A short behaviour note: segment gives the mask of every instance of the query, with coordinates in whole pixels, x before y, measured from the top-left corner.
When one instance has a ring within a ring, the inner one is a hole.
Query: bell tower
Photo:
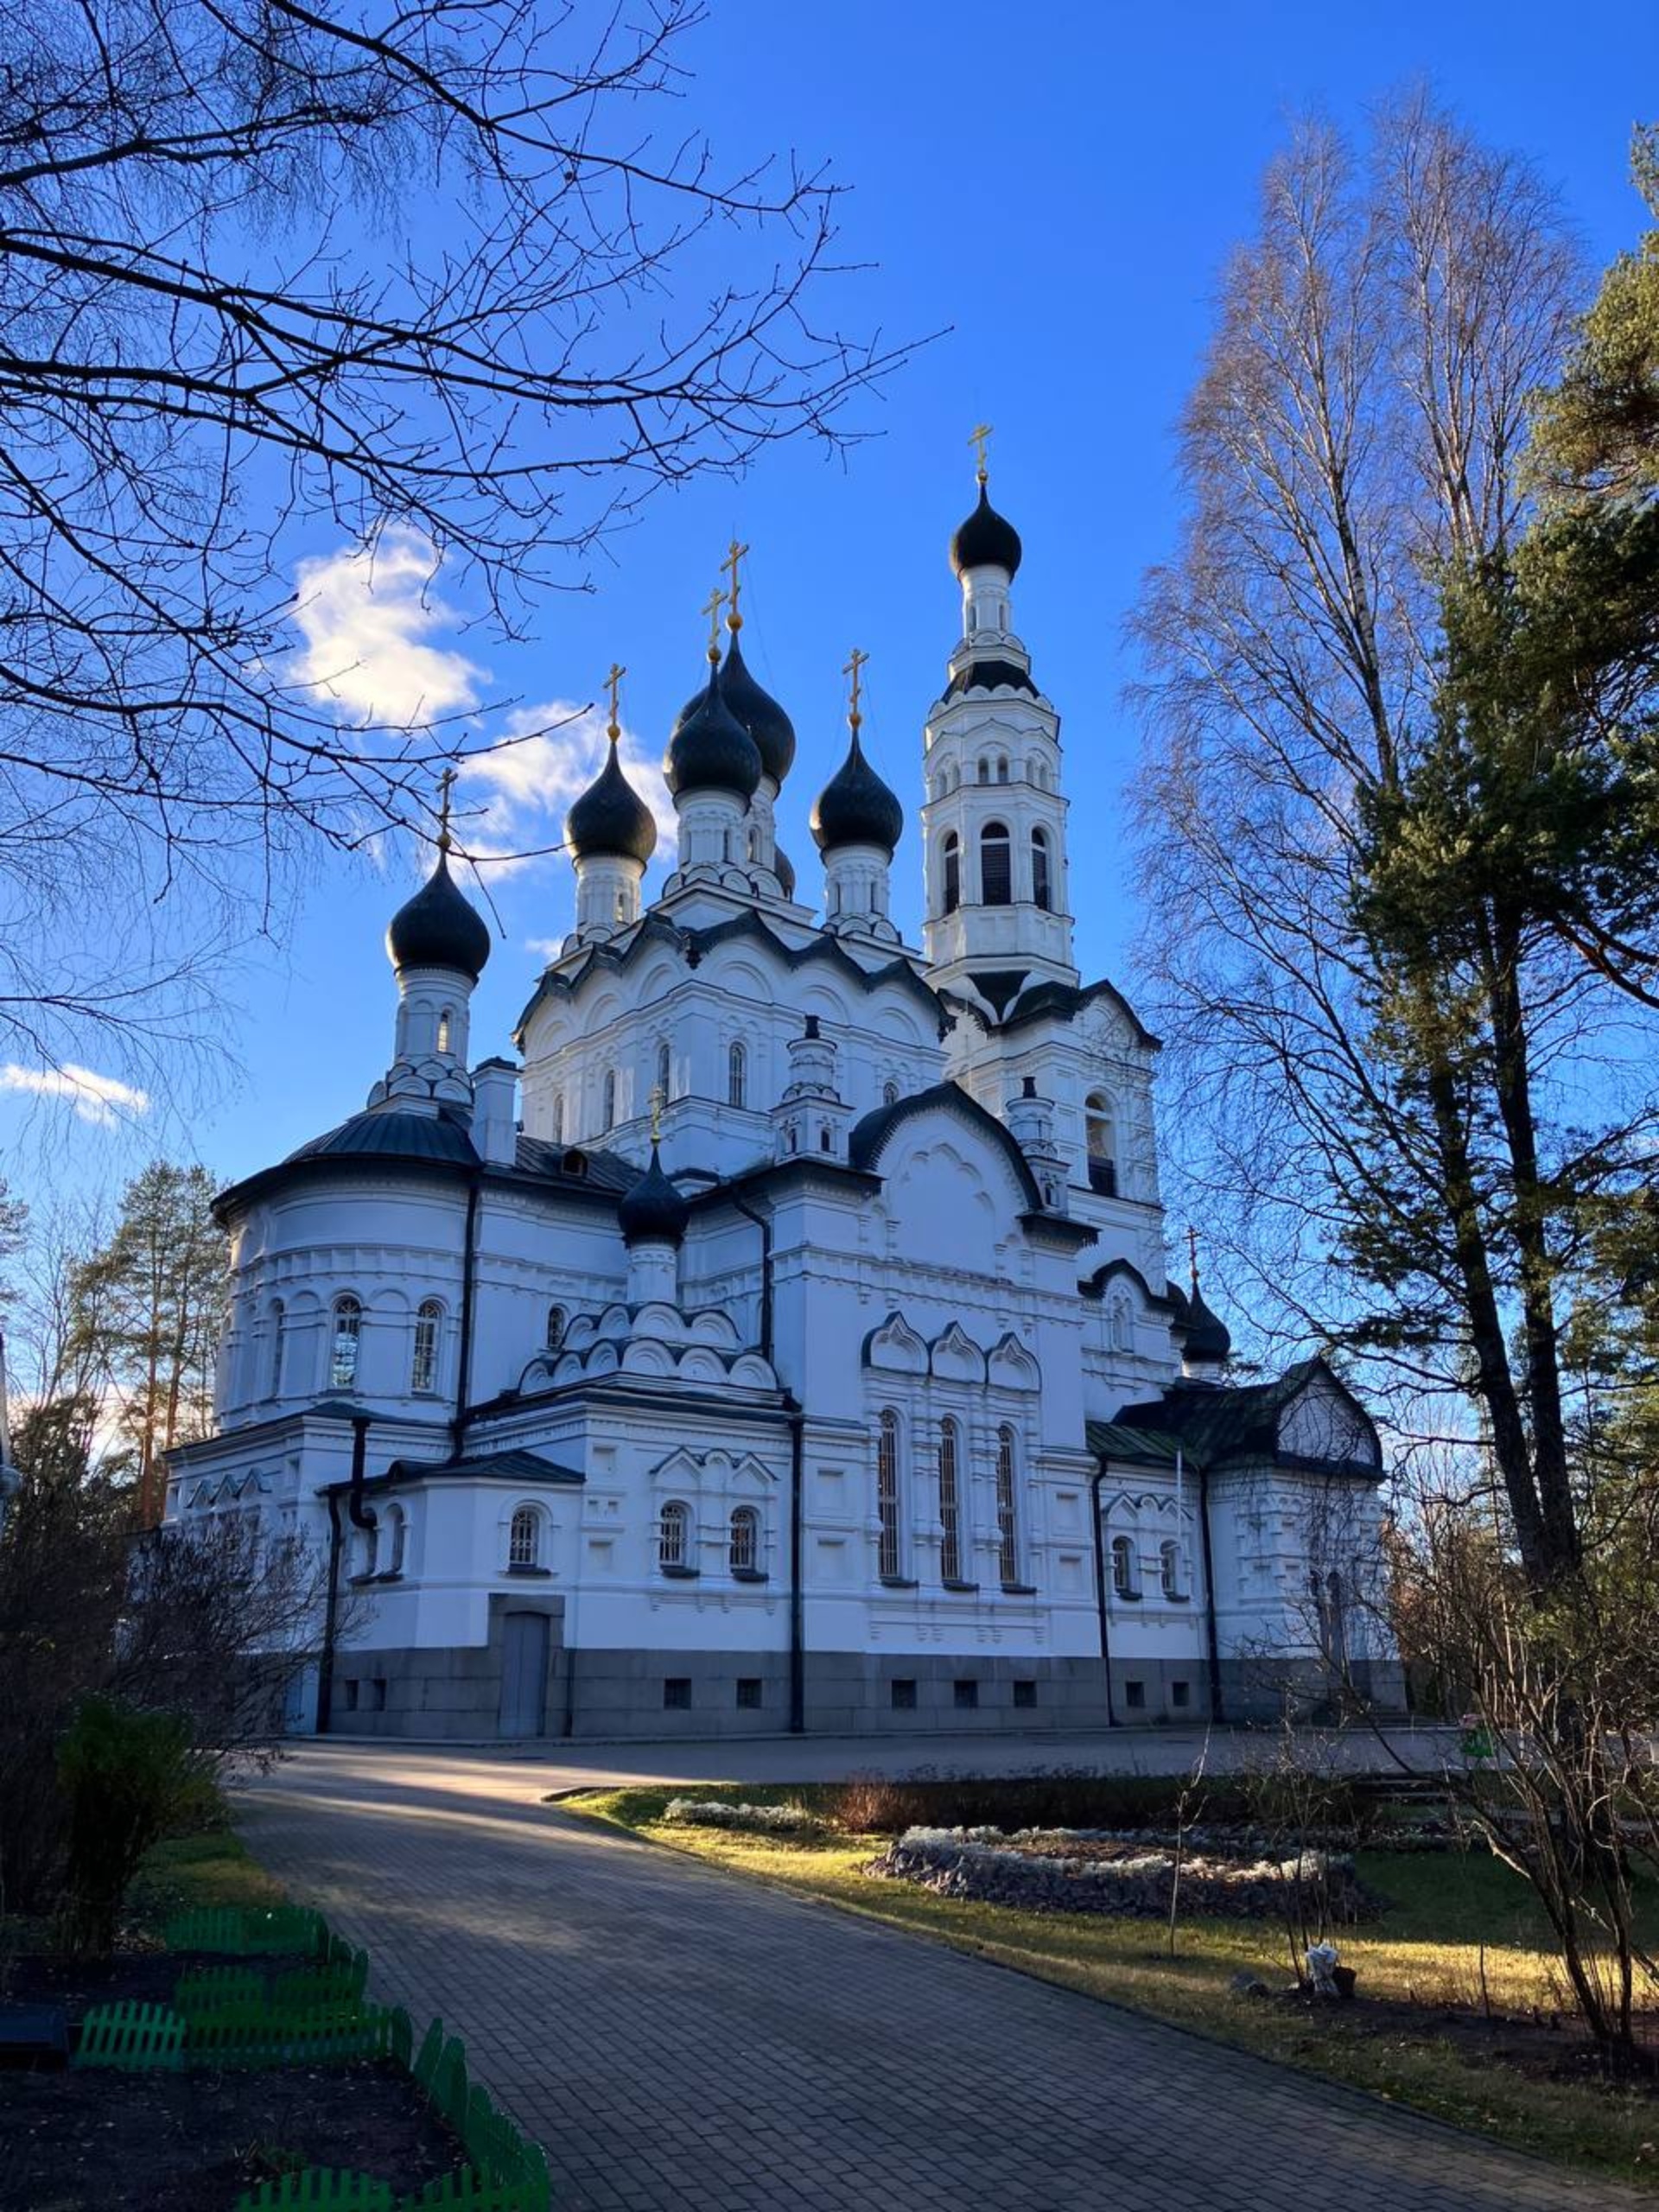
[[[985,448],[988,428],[976,429],[978,501],[950,543],[950,558],[962,593],[962,636],[949,658],[946,690],[929,714],[925,732],[926,802],[923,810],[926,874],[925,945],[935,988],[978,994],[999,1017],[1023,988],[1043,981],[1077,985],[1072,954],[1058,715],[1034,683],[1029,654],[1013,626],[1012,588],[1023,553],[1018,532],[989,505]]]

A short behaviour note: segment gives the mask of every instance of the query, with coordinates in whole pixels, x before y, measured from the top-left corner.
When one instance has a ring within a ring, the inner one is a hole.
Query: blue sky
[[[994,494],[1026,539],[1015,618],[1064,720],[1079,963],[1135,985],[1129,955],[1135,922],[1121,802],[1137,741],[1120,696],[1132,669],[1122,628],[1144,569],[1170,550],[1177,522],[1170,431],[1205,343],[1217,268],[1253,221],[1257,180],[1292,111],[1313,104],[1345,120],[1405,79],[1422,75],[1484,136],[1531,153],[1561,190],[1595,264],[1634,238],[1643,213],[1625,175],[1631,123],[1659,110],[1659,21],[1648,0],[1610,0],[1582,37],[1540,0],[1406,0],[1384,10],[1300,4],[1139,6],[842,0],[835,9],[712,0],[709,22],[682,53],[695,72],[682,120],[706,130],[728,167],[779,149],[830,161],[844,182],[843,258],[877,266],[846,280],[838,319],[899,337],[947,332],[857,414],[875,436],[842,464],[807,446],[770,453],[743,483],[699,483],[654,505],[589,568],[592,592],[550,596],[533,642],[501,647],[440,619],[414,639],[391,605],[389,651],[429,652],[428,682],[536,703],[591,700],[613,657],[627,664],[625,721],[652,756],[701,671],[701,606],[734,531],[751,544],[745,651],[796,720],[801,753],[780,806],[781,831],[810,896],[817,874],[805,823],[813,795],[842,753],[841,668],[854,644],[869,652],[868,740],[912,818],[896,865],[897,916],[913,936],[919,916],[919,728],[957,625],[945,543],[972,499],[971,426],[992,421]],[[322,861],[291,929],[237,977],[223,1040],[245,1072],[179,1127],[162,1111],[76,1124],[73,1173],[89,1183],[119,1179],[155,1146],[201,1158],[226,1179],[247,1172],[353,1111],[389,1056],[394,992],[379,944],[385,920],[415,880],[397,855],[385,868]],[[502,1049],[540,964],[531,946],[569,928],[571,876],[556,859],[490,878],[504,927],[474,1006],[476,1054]],[[512,795],[538,842],[563,809],[553,787]],[[321,530],[304,550],[349,601],[337,541]],[[0,1155],[18,1142],[31,1102],[0,1092]],[[544,747],[526,767],[556,781],[560,762]]]

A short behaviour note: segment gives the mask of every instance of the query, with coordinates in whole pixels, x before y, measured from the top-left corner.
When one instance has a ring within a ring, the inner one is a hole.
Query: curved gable
[[[957,1084],[948,1080],[868,1114],[853,1128],[849,1141],[849,1164],[855,1168],[879,1174],[882,1156],[896,1135],[913,1121],[942,1113],[953,1116],[1001,1152],[1020,1191],[1027,1211],[1043,1211],[1040,1193],[1026,1158],[1007,1128]]]

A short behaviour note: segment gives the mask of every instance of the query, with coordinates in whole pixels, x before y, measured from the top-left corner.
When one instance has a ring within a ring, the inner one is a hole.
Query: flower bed
[[[811,1814],[795,1807],[673,1798],[664,1808],[663,1818],[669,1822],[727,1829],[774,1833],[813,1833],[822,1825]]]
[[[1176,1856],[1172,1846],[1087,1831],[1026,1831],[1009,1835],[998,1831],[912,1827],[862,1870],[872,1878],[907,1880],[941,1895],[1035,1910],[1154,1918],[1169,1914]],[[1179,1873],[1181,1909],[1188,1914],[1279,1920],[1292,1885],[1323,1889],[1332,1920],[1356,1921],[1378,1908],[1344,1854],[1310,1851],[1286,1858],[1218,1855],[1190,1849],[1183,1858]]]

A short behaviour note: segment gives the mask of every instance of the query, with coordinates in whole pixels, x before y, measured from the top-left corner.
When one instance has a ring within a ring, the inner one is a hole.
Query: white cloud
[[[494,859],[491,879],[508,867],[525,864],[507,856],[548,848],[563,841],[564,816],[571,804],[601,772],[607,744],[606,713],[598,707],[556,702],[515,713],[508,732],[533,732],[497,751],[461,763],[455,821],[459,839],[469,853]],[[626,727],[618,743],[621,763],[630,782],[652,811],[658,828],[658,862],[671,857],[677,834],[676,816],[655,755]]]
[[[302,560],[297,566],[294,620],[306,643],[292,661],[290,672],[298,681],[323,693],[347,718],[400,728],[417,726],[475,705],[485,671],[456,650],[429,641],[460,619],[456,610],[430,590],[439,562],[431,543],[414,531],[392,527],[369,550],[344,548],[334,554]]]
[[[148,1093],[115,1078],[71,1063],[52,1070],[31,1070],[12,1062],[0,1065],[0,1088],[69,1101],[79,1118],[95,1125],[111,1128],[122,1115],[143,1115],[151,1103]]]

